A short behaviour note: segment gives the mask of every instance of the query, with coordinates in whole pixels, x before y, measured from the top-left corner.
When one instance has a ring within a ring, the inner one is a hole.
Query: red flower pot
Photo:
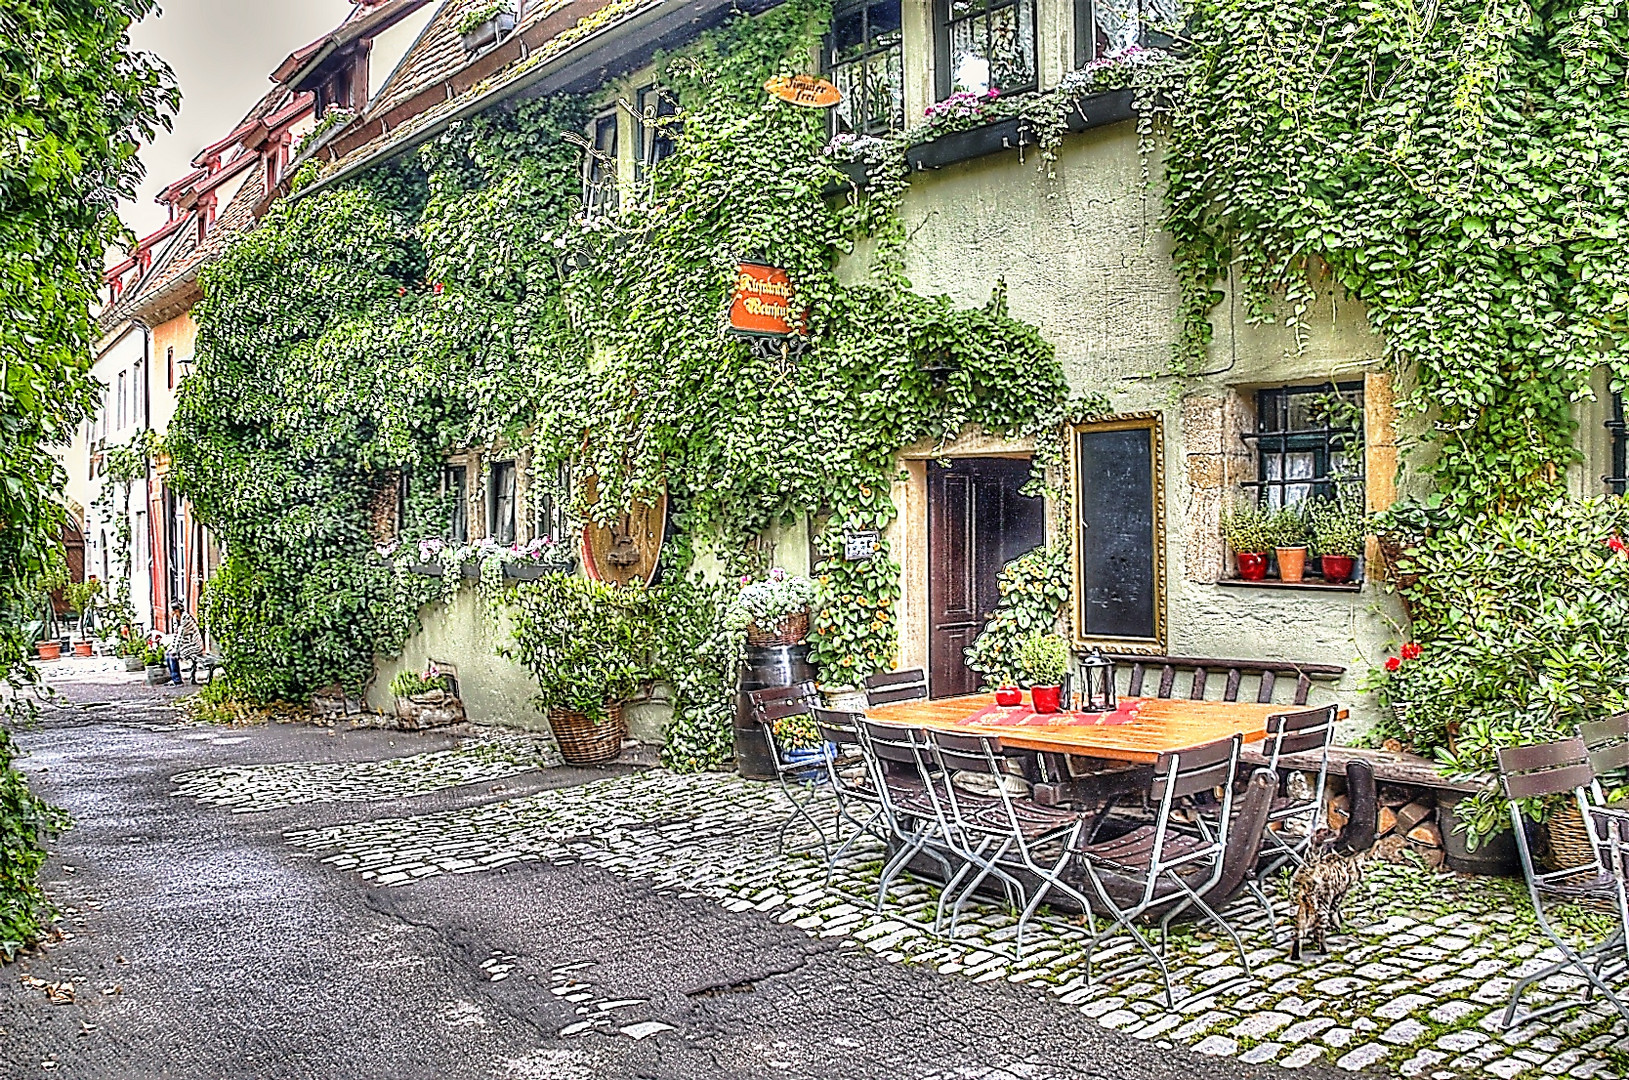
[[[1236,554],[1239,575],[1242,580],[1251,581],[1260,581],[1265,579],[1268,565],[1267,555],[1260,553],[1241,552]]]
[[[1022,702],[1022,690],[1016,686],[1003,686],[998,688],[995,695],[997,704],[1004,707],[1020,706]]]
[[[93,654],[93,643],[89,641],[81,641],[74,644],[74,655],[80,657],[91,657]]]
[[[1033,709],[1036,714],[1047,714],[1058,713],[1060,706],[1061,686],[1036,686],[1031,688],[1031,696]]]
[[[41,641],[36,644],[37,653],[40,660],[55,660],[60,658],[60,643],[54,641]]]
[[[1321,555],[1321,567],[1325,581],[1329,583],[1343,583],[1349,581],[1353,573],[1355,562],[1354,558],[1347,556],[1329,555]]]

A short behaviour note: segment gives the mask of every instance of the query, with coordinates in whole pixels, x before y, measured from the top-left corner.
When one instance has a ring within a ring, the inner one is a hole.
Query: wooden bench
[[[1436,763],[1419,755],[1382,750],[1331,745],[1328,751],[1330,774],[1343,773],[1352,762],[1363,762],[1372,767],[1376,781],[1433,790],[1469,794],[1491,789],[1494,782],[1492,775],[1473,781],[1452,780],[1440,774]],[[1318,769],[1318,756],[1314,754],[1285,754],[1279,758],[1280,768],[1313,771]],[[1240,760],[1253,764],[1266,764],[1266,757],[1258,749],[1246,746]]]
[[[1119,666],[1131,665],[1124,696],[1171,698],[1175,695],[1178,673],[1189,673],[1187,696],[1190,700],[1205,700],[1212,675],[1225,675],[1222,701],[1238,702],[1245,675],[1257,678],[1257,704],[1272,704],[1281,678],[1293,679],[1295,689],[1292,704],[1305,705],[1313,680],[1332,681],[1341,677],[1347,669],[1336,665],[1253,660],[1201,658],[1110,653],[1106,655]],[[1160,673],[1157,692],[1149,693],[1145,685],[1148,674],[1156,670]]]

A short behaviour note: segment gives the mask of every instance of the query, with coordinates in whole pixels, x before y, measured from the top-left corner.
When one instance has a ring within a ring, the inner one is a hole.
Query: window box
[[[1034,144],[1035,138],[1027,122],[1020,116],[972,129],[950,133],[926,142],[914,144],[906,149],[907,163],[912,171],[941,168],[948,165]]]
[[[846,178],[844,181],[836,181],[826,186],[821,192],[822,196],[831,196],[845,193],[852,189],[864,190],[870,187],[876,175],[877,167],[868,162],[856,160],[857,161],[834,162],[832,166]]]
[[[439,578],[444,576],[444,569],[442,564],[433,562],[413,562],[407,564],[407,569],[410,573]]]
[[[1089,95],[1079,99],[1066,115],[1066,124],[1069,131],[1078,133],[1130,119],[1134,116],[1134,91],[1128,88]]]
[[[503,12],[461,34],[461,43],[465,54],[471,54],[487,46],[495,43],[514,29],[515,19],[513,13]]]
[[[558,561],[530,563],[504,563],[504,577],[509,580],[520,581],[533,581],[550,574],[570,574],[576,571],[576,560],[570,556]]]

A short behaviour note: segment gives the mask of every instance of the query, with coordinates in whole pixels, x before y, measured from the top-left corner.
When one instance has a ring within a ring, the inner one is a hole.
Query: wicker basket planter
[[[1569,800],[1564,807],[1544,822],[1545,849],[1542,861],[1546,868],[1553,871],[1595,865],[1596,858],[1582,814],[1574,800]]]
[[[443,690],[436,690],[404,697],[395,697],[395,709],[399,727],[405,730],[422,730],[449,725],[464,720],[464,712],[460,699],[455,695]]]
[[[548,720],[564,761],[570,765],[587,766],[606,764],[617,759],[626,730],[623,703],[613,702],[606,705],[603,719],[596,722],[581,712],[563,709],[549,709]]]
[[[809,627],[809,615],[806,610],[785,617],[777,624],[767,629],[762,628],[756,623],[749,624],[746,633],[746,641],[749,646],[793,645],[803,642],[807,636]]]

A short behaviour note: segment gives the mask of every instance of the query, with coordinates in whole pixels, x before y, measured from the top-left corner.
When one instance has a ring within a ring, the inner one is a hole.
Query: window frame
[[[851,67],[867,69],[874,60],[891,52],[897,54],[899,77],[898,115],[894,116],[892,106],[885,125],[875,127],[868,122],[849,126],[849,132],[858,135],[886,135],[905,128],[904,93],[903,0],[842,0],[833,11],[830,30],[825,36],[822,43],[821,74],[836,85],[840,85],[839,69]],[[891,3],[899,9],[899,29],[894,31],[898,39],[890,46],[876,46],[871,29],[871,9]],[[857,12],[862,20],[861,43],[858,53],[839,61],[837,54],[836,28],[841,20]],[[828,130],[831,135],[843,133],[837,107],[829,112]],[[853,111],[852,115],[870,118],[869,93],[862,100],[861,107]]]
[[[661,84],[653,82],[634,89],[634,119],[637,142],[635,149],[635,173],[637,179],[644,179],[651,168],[676,153],[676,133],[672,129],[673,125],[660,123],[665,118],[678,117],[679,106],[676,96]],[[648,109],[647,102],[653,103]]]
[[[468,543],[469,537],[468,506],[468,464],[460,462],[449,462],[443,466],[441,486],[442,494],[447,494],[450,490],[453,496],[452,516],[449,525],[449,540],[458,544]]]
[[[561,465],[553,485],[538,484],[535,479],[529,488],[531,506],[529,506],[533,539],[551,537],[555,543],[569,543],[569,534],[573,531],[570,510],[572,494],[572,473],[570,465]]]
[[[615,108],[597,115],[590,121],[588,136],[589,148],[585,151],[582,172],[582,194],[585,213],[589,216],[615,210],[619,204],[618,175],[619,127],[621,121]],[[609,147],[605,143],[605,135],[609,132]]]
[[[1028,7],[1031,28],[1031,81],[1017,86],[997,88],[1002,96],[1031,92],[1039,89],[1039,43],[1038,6],[1035,0],[980,0],[983,6],[981,12],[952,18],[951,13],[952,0],[933,0],[934,71],[935,101],[943,101],[954,93],[951,66],[951,49],[952,29],[958,24],[985,18],[987,32],[989,16],[1002,9]],[[985,46],[988,50],[989,37],[986,31]]]
[[[487,510],[486,521],[486,536],[502,545],[514,545],[518,538],[517,495],[517,474],[515,458],[492,461],[488,468],[486,499]],[[507,498],[507,523],[499,515]],[[502,477],[507,477],[507,491],[502,490]],[[507,524],[507,535],[499,526]]]
[[[1364,382],[1354,381],[1267,387],[1255,390],[1256,422],[1254,430],[1241,433],[1241,439],[1251,448],[1257,477],[1240,485],[1254,490],[1258,507],[1270,510],[1299,505],[1313,498],[1341,499],[1343,489],[1356,487],[1362,499],[1366,500],[1366,465],[1362,451],[1366,441],[1362,418]],[[1295,397],[1328,396],[1332,393],[1351,400],[1360,412],[1359,428],[1340,427],[1294,428],[1286,425]],[[1313,455],[1313,475],[1306,477],[1286,477],[1286,455],[1311,451]],[[1355,453],[1357,471],[1337,477],[1330,474],[1330,461],[1336,452]],[[1293,503],[1286,503],[1287,488],[1308,488],[1307,495]],[[1275,454],[1279,459],[1278,478],[1269,479],[1268,459]],[[1275,504],[1269,497],[1269,492],[1276,488],[1279,496]],[[1269,413],[1278,426],[1268,427]]]
[[[1629,489],[1629,426],[1625,422],[1622,391],[1611,393],[1611,410],[1604,424],[1608,432],[1610,441],[1610,473],[1601,478],[1608,494],[1623,496]]]

